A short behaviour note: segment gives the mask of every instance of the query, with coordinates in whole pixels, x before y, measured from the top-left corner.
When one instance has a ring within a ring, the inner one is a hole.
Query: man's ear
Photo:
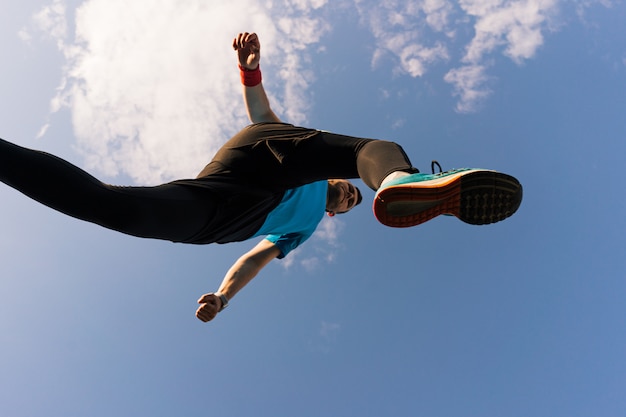
[[[327,211],[327,215],[330,217],[334,217],[335,215],[336,214],[332,211]]]

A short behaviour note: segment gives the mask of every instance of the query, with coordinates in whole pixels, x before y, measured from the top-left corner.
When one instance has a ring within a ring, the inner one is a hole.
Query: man
[[[361,193],[346,179],[359,177],[376,192],[373,212],[382,223],[394,227],[406,227],[420,224],[441,214],[451,214],[470,224],[491,224],[513,214],[521,203],[522,187],[515,178],[494,171],[465,169],[430,175],[421,174],[412,165],[400,146],[392,142],[339,135],[282,123],[272,110],[262,84],[260,68],[260,44],[256,34],[241,33],[232,42],[238,54],[245,105],[252,124],[229,140],[195,179],[179,180],[153,187],[121,187],[105,184],[78,168],[52,155],[28,149],[0,140],[0,180],[36,200],[65,214],[134,236],[197,244],[236,242],[259,236],[267,236],[251,250],[239,258],[226,274],[218,290],[200,297],[196,317],[205,322],[212,320],[245,285],[272,259],[283,257],[310,237],[326,211],[331,216],[349,211],[361,201]]]

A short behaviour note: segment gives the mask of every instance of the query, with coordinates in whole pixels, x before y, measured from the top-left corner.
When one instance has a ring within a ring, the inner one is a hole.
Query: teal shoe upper
[[[459,169],[455,169],[434,174],[416,173],[401,177],[384,184],[381,187],[381,189],[391,186],[395,186],[400,185],[411,183],[422,182],[436,179],[444,177],[455,174],[461,172],[467,171],[473,168],[461,168]]]

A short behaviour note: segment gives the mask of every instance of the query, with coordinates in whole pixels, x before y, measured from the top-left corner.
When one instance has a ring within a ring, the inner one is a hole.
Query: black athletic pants
[[[105,184],[77,167],[53,155],[21,147],[0,139],[0,180],[39,202],[68,215],[134,236],[200,244],[217,242],[222,243],[244,240],[254,235],[263,223],[267,215],[280,201],[285,190],[316,181],[334,178],[360,178],[375,191],[387,175],[395,170],[415,171],[401,147],[393,142],[357,138],[297,127],[286,124],[266,123],[247,126],[223,146],[196,179],[181,180],[152,187],[124,187]]]

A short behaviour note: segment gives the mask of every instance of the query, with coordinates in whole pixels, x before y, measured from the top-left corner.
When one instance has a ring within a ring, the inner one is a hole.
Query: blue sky
[[[312,0],[213,2],[160,0],[156,2],[3,0],[0,29],[3,60],[0,81],[0,138],[57,154],[110,183],[146,185],[196,174],[230,135],[246,124],[231,39],[239,30],[258,31],[262,43],[264,82],[279,116],[287,121],[346,134],[394,140],[402,144],[416,166],[426,172],[435,158],[447,169],[466,166],[493,168],[517,176],[524,185],[524,202],[515,217],[492,226],[472,227],[451,218],[439,218],[413,229],[387,229],[374,220],[367,201],[352,213],[322,223],[318,233],[290,258],[270,264],[213,323],[203,324],[194,317],[198,296],[216,289],[229,266],[256,242],[227,245],[190,246],[132,238],[69,218],[39,205],[5,186],[1,187],[0,250],[0,416],[170,416],[179,415],[270,416],[614,416],[626,414],[626,322],[625,199],[621,181],[626,137],[626,6],[623,1],[501,0],[426,1]]]

